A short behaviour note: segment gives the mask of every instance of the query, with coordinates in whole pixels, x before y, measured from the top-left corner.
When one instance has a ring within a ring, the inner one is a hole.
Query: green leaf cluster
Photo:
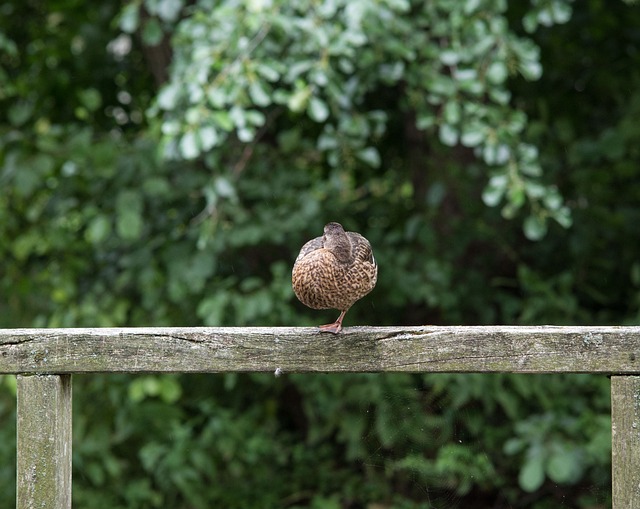
[[[314,144],[321,158],[333,167],[363,163],[377,169],[388,156],[380,152],[389,129],[401,121],[448,146],[469,148],[491,176],[482,198],[489,207],[504,202],[503,217],[511,219],[527,204],[531,210],[523,225],[525,235],[533,241],[545,237],[549,217],[568,228],[572,215],[555,187],[543,183],[537,148],[522,139],[529,118],[523,110],[514,106],[508,86],[509,77],[520,76],[527,80],[539,80],[542,70],[538,45],[509,29],[506,1],[454,2],[446,0],[428,3],[344,1],[321,3],[261,2],[239,6],[234,2],[197,2],[174,28],[174,57],[170,81],[164,86],[150,112],[160,118],[168,157],[188,159],[203,158],[210,168],[219,168],[220,160],[209,155],[233,140],[254,144],[266,135],[272,122],[282,114],[297,122],[297,129]],[[524,18],[529,31],[535,30],[532,20],[543,25],[566,22],[572,12],[569,3],[559,0],[550,5],[537,4]],[[383,102],[371,99],[374,91],[396,99]]]

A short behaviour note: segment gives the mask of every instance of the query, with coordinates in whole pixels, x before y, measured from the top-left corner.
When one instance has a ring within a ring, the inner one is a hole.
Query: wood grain
[[[640,374],[640,327],[478,326],[441,327],[426,326],[422,327],[348,327],[339,335],[320,333],[314,328],[122,328],[70,329],[0,329],[0,373],[184,372],[272,372],[278,369],[282,372],[488,372],[543,373],[563,372],[619,374]]]
[[[611,381],[612,415],[612,493],[613,509],[640,509],[640,376],[612,376]]]
[[[71,509],[72,491],[71,477],[72,473],[72,420],[71,375],[35,375],[17,377],[17,509]]]

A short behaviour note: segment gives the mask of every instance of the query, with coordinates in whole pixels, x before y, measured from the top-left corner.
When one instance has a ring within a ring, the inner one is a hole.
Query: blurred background
[[[640,324],[640,7],[633,1],[505,0],[430,1],[153,0],[88,2],[22,0],[0,4],[0,327],[193,326],[310,326],[335,320],[336,311],[309,311],[296,300],[290,287],[290,269],[300,247],[331,220],[366,235],[380,266],[378,287],[350,310],[344,325]],[[303,375],[299,374],[152,375],[74,375],[74,507],[98,509],[249,507],[501,509],[600,508],[610,507],[610,383],[604,376],[408,374]],[[15,494],[15,377],[0,378],[0,507],[13,507]]]

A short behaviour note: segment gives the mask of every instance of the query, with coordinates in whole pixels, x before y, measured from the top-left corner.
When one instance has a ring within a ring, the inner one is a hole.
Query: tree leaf
[[[145,21],[142,32],[142,38],[145,44],[151,46],[156,46],[161,42],[164,35],[162,28],[159,21],[155,18],[150,18]]]
[[[541,455],[534,455],[526,460],[520,471],[518,479],[520,487],[527,492],[533,492],[541,487],[545,479],[544,470],[543,459]]]
[[[567,451],[564,447],[552,454],[548,461],[546,471],[550,479],[555,482],[562,484],[567,484],[572,483],[578,480],[582,473],[582,466],[583,461],[575,451]]]
[[[140,237],[143,228],[142,209],[142,197],[139,192],[132,190],[124,190],[119,192],[116,198],[116,231],[121,238],[127,240],[134,240]]]
[[[533,241],[537,241],[541,239],[546,235],[547,231],[547,224],[545,219],[538,215],[532,215],[534,214],[528,216],[525,220],[523,224],[523,230],[525,235],[528,239]]]
[[[102,104],[102,98],[98,90],[94,88],[87,88],[79,92],[79,98],[83,105],[90,111],[96,111]]]
[[[122,11],[119,21],[119,26],[121,30],[127,33],[132,34],[136,31],[139,25],[139,11],[140,7],[138,3],[130,3],[125,5]]]
[[[313,96],[309,101],[308,112],[310,117],[317,122],[324,122],[328,118],[329,114],[329,109],[326,103],[317,97]]]
[[[460,141],[462,145],[469,147],[475,147],[481,144],[486,138],[486,133],[484,127],[480,125],[474,124],[469,124],[463,128],[463,132]]]
[[[262,84],[258,81],[253,81],[249,88],[249,93],[253,102],[258,106],[265,107],[270,105],[272,101],[270,96],[265,90]]]
[[[377,149],[373,147],[367,147],[357,153],[358,158],[370,165],[371,167],[378,168],[381,163],[380,155]]]
[[[195,131],[187,131],[182,137],[180,143],[180,151],[182,156],[186,159],[194,159],[200,155],[200,149],[199,142],[196,135]]]
[[[15,103],[11,105],[8,109],[8,119],[12,125],[18,127],[26,123],[32,115],[34,106],[31,101],[26,101],[22,100]]]
[[[495,84],[501,84],[507,79],[508,75],[508,71],[507,67],[505,63],[501,61],[495,61],[489,65],[486,75],[491,82]]]
[[[103,215],[99,215],[91,220],[85,232],[85,239],[92,244],[99,244],[108,238],[111,232],[111,222],[107,216]]]
[[[200,140],[200,144],[203,151],[209,150],[218,144],[219,140],[219,136],[214,126],[205,126],[198,131],[198,135]]]
[[[183,6],[183,0],[158,0],[156,12],[161,19],[168,22],[172,22],[176,21],[178,17]]]
[[[440,140],[444,145],[451,146],[455,146],[458,142],[459,132],[456,128],[449,124],[444,123],[440,127],[439,132],[439,136]]]
[[[289,97],[287,105],[291,111],[295,112],[299,112],[305,109],[308,103],[309,99],[311,95],[311,89],[307,86],[296,91]]]
[[[505,188],[503,187],[493,186],[489,183],[484,189],[482,193],[482,199],[485,204],[490,207],[493,207],[499,204],[503,197],[505,192]]]

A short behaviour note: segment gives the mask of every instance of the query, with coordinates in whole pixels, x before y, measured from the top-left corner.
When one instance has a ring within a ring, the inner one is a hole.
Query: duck
[[[339,333],[342,329],[342,324],[344,317],[353,304],[372,291],[377,282],[378,268],[370,243],[365,237],[358,233],[344,230],[343,226],[336,222],[330,222],[324,226],[323,235],[309,241],[303,245],[294,263],[292,271],[292,287],[297,298],[305,305],[313,309],[335,309],[341,311],[339,316],[334,323],[319,326],[320,332]]]

